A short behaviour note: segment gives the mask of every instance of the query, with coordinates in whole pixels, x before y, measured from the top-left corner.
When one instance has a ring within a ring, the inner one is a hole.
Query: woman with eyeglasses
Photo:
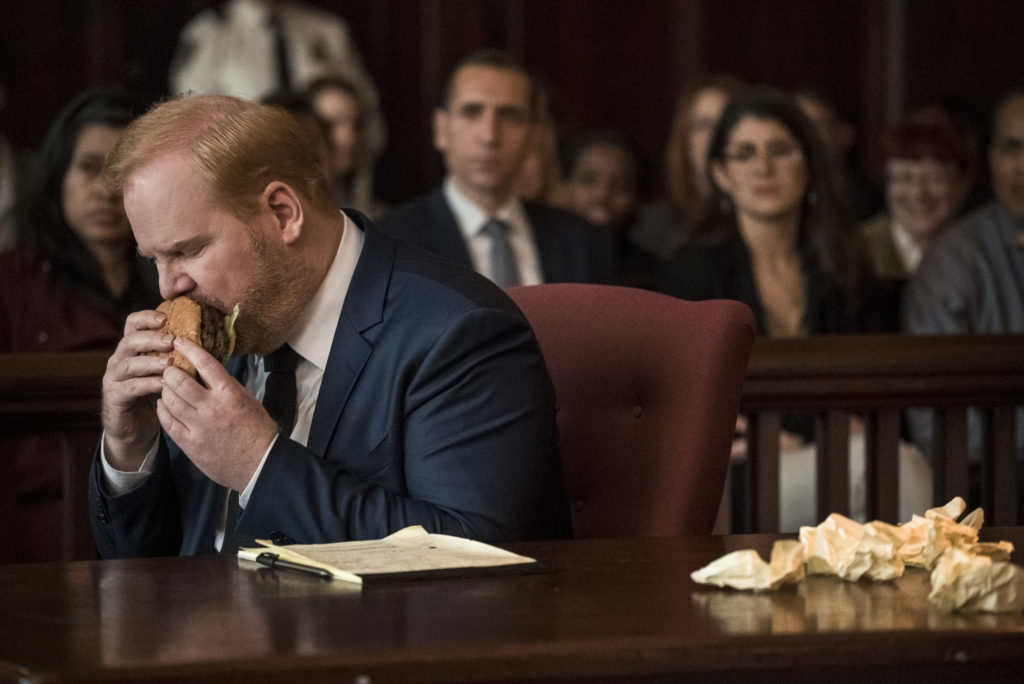
[[[135,241],[120,196],[107,189],[102,178],[105,159],[129,123],[149,106],[148,98],[113,87],[100,87],[80,94],[55,117],[42,146],[36,177],[26,202],[17,246],[0,256],[0,352],[59,352],[113,348],[122,337],[126,315],[142,308],[151,308],[160,301],[156,268],[137,254]],[[50,431],[0,437],[0,454],[13,461],[15,495],[11,514],[14,538],[0,545],[0,562],[59,560],[62,553],[63,452],[91,453],[96,435]]]
[[[830,167],[814,128],[787,92],[771,88],[756,88],[734,98],[724,110],[708,149],[708,171],[712,192],[711,217],[697,230],[691,243],[679,250],[666,266],[661,287],[664,292],[690,300],[725,298],[741,300],[752,307],[761,333],[775,338],[859,330],[865,327],[860,299],[861,274],[866,271],[861,249],[851,242],[845,216],[835,191]]]
[[[885,201],[885,210],[860,226],[859,230],[865,241],[873,272],[880,285],[893,293],[889,300],[893,308],[885,317],[885,329],[894,332],[900,331],[899,302],[904,286],[919,264],[924,254],[941,232],[959,216],[972,189],[975,174],[976,156],[969,132],[951,119],[942,120],[932,114],[932,120],[911,121],[889,130],[881,140]]]
[[[824,333],[854,332],[874,328],[863,313],[876,308],[861,300],[862,292],[871,292],[863,275],[868,273],[867,262],[855,231],[849,230],[831,178],[831,169],[814,128],[788,94],[775,89],[757,88],[737,97],[726,108],[713,135],[708,154],[714,204],[711,217],[695,239],[674,256],[664,276],[663,291],[690,300],[724,298],[741,300],[753,308],[760,334],[772,337],[793,337]],[[780,523],[784,531],[795,531],[801,525],[816,524],[814,420],[811,414],[783,414],[780,444]],[[917,509],[930,499],[930,471],[919,450],[900,449],[900,514]],[[851,482],[853,516],[864,510],[863,427],[856,419],[851,427],[851,462],[856,470]],[[746,455],[745,421],[740,417],[732,457],[740,462]]]

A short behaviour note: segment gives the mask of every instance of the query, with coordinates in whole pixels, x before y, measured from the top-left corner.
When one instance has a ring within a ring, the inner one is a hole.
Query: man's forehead
[[[154,159],[145,161],[134,168],[127,174],[124,185],[126,196],[133,192],[143,195],[167,192],[173,186],[194,183],[194,174],[188,163],[181,155],[173,154],[164,154]]]
[[[1012,137],[1024,140],[1024,95],[1009,98],[1002,106],[995,117],[995,137]]]
[[[480,65],[468,65],[461,68],[456,74],[452,99],[453,104],[468,101],[500,101],[504,104],[515,104],[526,108],[529,104],[530,81],[526,74],[513,69]]]

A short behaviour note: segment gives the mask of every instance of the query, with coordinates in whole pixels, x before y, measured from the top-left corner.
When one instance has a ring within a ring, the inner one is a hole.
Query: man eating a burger
[[[122,194],[141,255],[155,261],[166,308],[132,313],[103,378],[103,437],[90,479],[90,509],[95,538],[102,557],[145,556],[229,551],[256,538],[312,543],[379,538],[412,524],[430,531],[490,541],[570,535],[556,451],[553,391],[533,334],[520,312],[495,285],[468,270],[388,238],[357,212],[339,211],[296,124],[284,110],[211,94],[164,102],[129,126],[108,162],[107,181]],[[197,344],[200,332],[176,324],[178,305],[215,310],[235,344],[229,364]],[[267,367],[281,349],[296,359],[292,383],[292,419],[283,425],[261,403],[270,386]]]

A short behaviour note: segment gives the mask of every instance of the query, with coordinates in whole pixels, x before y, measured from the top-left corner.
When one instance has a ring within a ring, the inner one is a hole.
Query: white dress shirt
[[[489,215],[459,192],[450,176],[442,186],[446,200],[454,215],[461,231],[474,268],[479,273],[491,279],[491,239],[482,229],[490,219],[498,219],[507,224],[509,241],[516,260],[521,285],[535,285],[544,282],[533,232],[519,197],[514,196],[493,214]]]
[[[279,79],[275,37],[270,21],[271,13],[276,11],[279,15],[286,44],[292,89],[302,90],[320,76],[340,76],[353,83],[368,106],[376,111],[379,98],[343,17],[303,2],[279,2],[276,6],[256,0],[231,0],[224,4],[220,12],[210,9],[202,11],[186,23],[181,32],[176,53],[170,67],[169,80],[171,93],[222,93],[256,101],[283,87]]]
[[[923,248],[917,243],[913,239],[906,230],[895,221],[890,221],[890,228],[896,248],[902,263],[907,274],[913,274],[920,263],[923,256]]]
[[[305,446],[309,436],[314,410],[337,326],[349,287],[363,246],[364,235],[343,212],[344,230],[336,255],[326,276],[312,299],[302,312],[287,342],[301,357],[296,368],[297,400],[296,422],[290,437]],[[107,463],[101,440],[101,459],[107,490],[114,495],[126,493],[141,485],[153,471],[159,442],[153,444],[138,472],[117,471]],[[263,358],[251,355],[246,360],[246,389],[259,400],[263,398],[267,373],[263,370]],[[256,470],[245,488],[239,495],[239,505],[244,508],[275,441],[276,437],[264,454]],[[218,549],[222,540],[227,501],[225,496],[222,520],[218,527],[216,542]]]

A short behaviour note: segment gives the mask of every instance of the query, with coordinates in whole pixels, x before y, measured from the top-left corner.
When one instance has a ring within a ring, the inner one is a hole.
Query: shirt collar
[[[326,368],[335,332],[362,248],[365,236],[352,220],[340,211],[343,221],[343,231],[335,257],[326,276],[310,302],[302,312],[287,343],[306,360],[318,367],[321,371]]]
[[[907,273],[911,273],[915,271],[920,262],[923,255],[923,250],[921,246],[914,241],[910,235],[900,224],[893,220],[890,224],[894,242],[901,261]]]
[[[443,192],[464,238],[469,239],[476,237],[489,219],[494,218],[507,222],[514,231],[527,224],[523,207],[518,197],[514,195],[491,216],[484,211],[458,190],[452,178],[448,176],[445,181],[443,187]]]

